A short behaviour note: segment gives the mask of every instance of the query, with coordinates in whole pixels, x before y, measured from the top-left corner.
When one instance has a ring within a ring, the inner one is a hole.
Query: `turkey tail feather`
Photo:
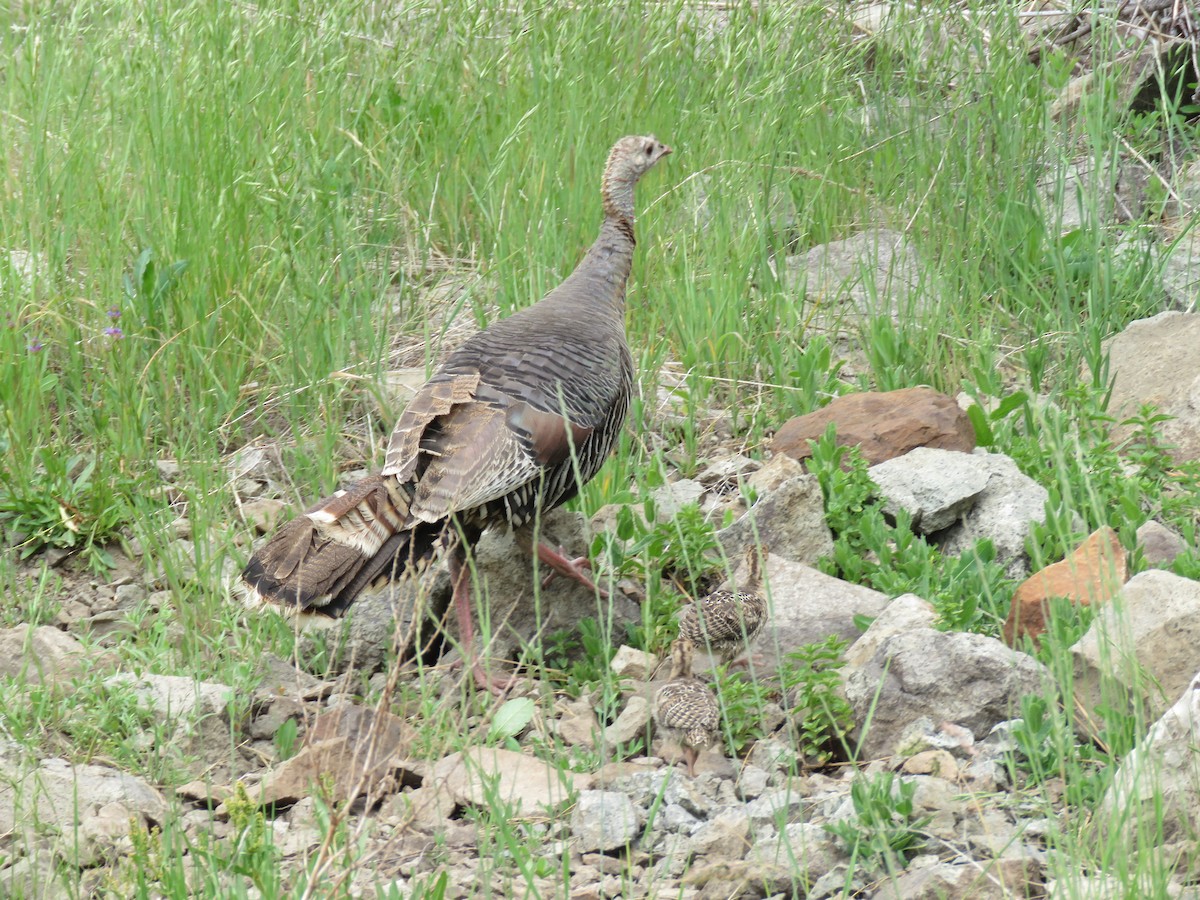
[[[274,605],[292,613],[315,612],[335,616],[341,613],[359,591],[406,551],[411,533],[401,530],[407,514],[407,503],[390,492],[383,478],[373,475],[322,501],[279,529],[250,560],[242,573],[243,598],[249,606]]]

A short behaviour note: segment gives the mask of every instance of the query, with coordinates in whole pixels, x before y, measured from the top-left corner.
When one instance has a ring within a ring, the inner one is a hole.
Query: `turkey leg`
[[[457,618],[463,659],[470,665],[474,680],[477,686],[497,696],[503,696],[516,681],[515,677],[491,677],[474,647],[474,627],[469,567],[466,563],[462,549],[458,547],[449,556],[448,563],[453,590],[452,601]]]

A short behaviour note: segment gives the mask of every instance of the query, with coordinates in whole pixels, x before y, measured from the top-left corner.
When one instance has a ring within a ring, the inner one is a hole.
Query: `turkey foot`
[[[552,570],[542,581],[542,588],[546,587],[557,574],[573,579],[589,590],[594,592],[604,599],[608,599],[610,593],[596,584],[590,575],[591,561],[585,556],[572,559],[565,556],[561,547],[557,550],[540,541],[535,546],[533,536],[521,529],[515,535],[520,546],[531,555],[536,552],[538,560]]]
[[[597,593],[606,600],[609,595],[608,591],[596,585],[588,573],[591,569],[591,560],[585,556],[569,558],[564,555],[561,547],[556,550],[543,543],[539,543],[537,550],[539,560],[553,570],[542,580],[542,587],[546,587],[558,574],[571,578],[590,590]]]

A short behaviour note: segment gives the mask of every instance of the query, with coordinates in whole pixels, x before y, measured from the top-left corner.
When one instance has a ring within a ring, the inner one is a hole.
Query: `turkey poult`
[[[678,638],[671,647],[672,665],[670,679],[655,693],[652,714],[660,736],[680,743],[690,776],[695,776],[695,766],[700,750],[712,744],[717,738],[720,719],[717,699],[709,687],[693,674],[692,667],[695,645],[685,638]]]
[[[728,662],[748,651],[750,645],[761,631],[768,617],[766,600],[762,595],[762,578],[760,562],[769,553],[766,547],[756,547],[752,542],[746,550],[748,573],[745,585],[740,590],[717,590],[685,608],[679,620],[679,635],[724,661]],[[737,663],[745,664],[744,658]]]
[[[537,303],[489,326],[457,348],[407,405],[390,438],[383,470],[321,501],[278,530],[252,557],[241,575],[244,600],[251,606],[270,604],[291,612],[340,616],[369,583],[425,565],[437,551],[447,552],[462,650],[479,685],[501,694],[510,681],[491,679],[474,649],[467,551],[490,524],[508,522],[523,547],[534,552],[534,525],[543,513],[569,500],[596,474],[614,446],[629,407],[634,370],[624,328],[625,291],[634,252],[634,186],[671,149],[653,137],[629,136],[618,141],[609,154],[602,181],[604,219],[598,237],[571,275]],[[539,561],[595,590],[584,558],[572,560],[538,542]]]

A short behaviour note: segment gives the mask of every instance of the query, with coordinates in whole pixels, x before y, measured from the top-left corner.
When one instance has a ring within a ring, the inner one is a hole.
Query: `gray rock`
[[[559,735],[568,746],[594,747],[601,730],[590,699],[586,696],[574,701],[564,700],[555,705],[559,714],[557,729]]]
[[[1162,837],[1163,841],[1190,840],[1200,828],[1200,772],[1197,768],[1196,748],[1200,743],[1200,672],[1196,673],[1175,704],[1154,724],[1144,741],[1125,758],[1103,799],[1092,827],[1104,830],[1115,824],[1130,841],[1136,840],[1136,834],[1155,835],[1157,816],[1162,816]]]
[[[697,480],[681,479],[673,482],[668,482],[653,490],[650,495],[655,505],[655,514],[658,521],[662,522],[671,520],[686,506],[698,504],[706,492],[705,486]]]
[[[823,298],[825,304],[848,304],[860,317],[895,316],[913,311],[923,293],[917,290],[927,278],[919,255],[904,235],[898,232],[878,228],[864,231],[847,238],[814,247],[802,256],[790,256],[786,261],[788,280],[810,296]]]
[[[1028,560],[1024,544],[1034,524],[1044,522],[1047,490],[1021,472],[1014,461],[1006,456],[977,449],[970,455],[987,477],[987,486],[976,500],[971,510],[958,522],[939,536],[939,548],[948,555],[959,555],[981,539],[989,539],[995,547],[998,561],[1003,564],[1009,577],[1022,577],[1028,573]]]
[[[1200,459],[1200,354],[1195,353],[1200,341],[1200,314],[1166,311],[1147,319],[1133,322],[1122,332],[1106,342],[1113,385],[1109,410],[1118,420],[1135,415],[1142,404],[1153,404],[1159,411],[1174,417],[1155,426],[1158,438],[1175,449],[1172,454],[1177,462]],[[1132,428],[1118,425],[1112,433],[1118,441],[1129,436]]]
[[[476,747],[447,756],[434,766],[432,786],[444,785],[458,804],[490,805],[494,800],[510,804],[517,815],[532,815],[547,809],[553,810],[566,801],[573,791],[590,789],[591,777],[551,766],[541,760],[513,751],[487,747]]]
[[[0,630],[0,676],[14,678],[23,676],[28,684],[67,682],[80,672],[86,652],[82,644],[69,634],[47,625],[38,626],[21,625]]]
[[[804,464],[786,453],[776,452],[762,467],[747,478],[746,484],[756,496],[761,496],[778,490],[783,484],[796,478],[809,477]]]
[[[778,827],[799,820],[802,814],[804,805],[804,797],[794,791],[785,789],[771,792],[747,804],[745,808],[752,824],[758,827],[770,825]]]
[[[769,546],[771,553],[792,561],[812,564],[833,551],[832,536],[825,521],[823,495],[815,476],[805,475],[784,481],[777,489],[762,494],[746,514],[716,534],[724,552],[729,559],[741,560],[750,543]]]
[[[622,644],[614,655],[610,665],[612,670],[618,677],[629,678],[636,682],[643,682],[648,681],[658,666],[659,659],[653,654]]]
[[[46,759],[30,771],[0,760],[0,833],[10,832],[18,823],[23,828],[36,822],[42,825],[56,825],[64,831],[71,831],[80,819],[98,814],[100,808],[116,802],[152,823],[161,824],[167,811],[166,801],[158,791],[140,779],[113,769],[96,765],[72,765],[63,759]]]
[[[605,731],[605,741],[611,745],[628,743],[636,738],[645,734],[651,718],[651,707],[645,696],[635,695],[630,697],[622,711],[617,718]]]
[[[688,845],[691,851],[709,861],[742,859],[750,846],[750,819],[745,810],[735,807],[720,813],[701,825],[693,831]]]
[[[996,900],[1004,900],[1012,895],[999,880],[976,864],[936,862],[919,868],[911,867],[894,880],[887,890],[887,896],[905,900]]]
[[[577,850],[583,852],[616,850],[631,844],[637,836],[640,828],[637,812],[628,796],[621,792],[586,790],[580,793],[571,817],[571,833]]]
[[[797,767],[798,757],[794,748],[790,743],[774,738],[762,738],[755,742],[747,758],[747,763],[767,772],[792,771]]]
[[[1180,312],[1195,312],[1200,304],[1200,236],[1190,229],[1187,233],[1175,238],[1170,242],[1158,242],[1152,245],[1152,259],[1160,274],[1168,308]]]
[[[939,617],[931,604],[914,594],[905,594],[891,600],[863,634],[846,650],[845,659],[848,666],[857,667],[866,664],[876,653],[883,642],[894,635],[920,628],[932,628]]]
[[[733,454],[709,460],[696,475],[696,480],[706,488],[719,494],[728,494],[736,492],[743,481],[761,468],[763,463],[739,454]],[[801,471],[795,474],[805,474]]]
[[[1169,566],[1177,557],[1189,548],[1183,538],[1172,530],[1154,520],[1148,520],[1136,531],[1137,543],[1141,547],[1144,560],[1151,566]]]
[[[314,640],[315,629],[322,629],[331,656],[328,671],[334,673],[356,670],[370,672],[380,668],[405,651],[410,645],[423,646],[434,635],[436,619],[441,617],[449,605],[451,590],[449,576],[445,566],[441,566],[421,578],[402,578],[375,590],[360,593],[343,620],[328,621],[317,620],[312,623],[314,630],[301,633],[297,651],[302,658],[317,655],[318,647]]]
[[[833,633],[853,641],[860,633],[855,623],[856,615],[877,616],[887,607],[887,595],[827,575],[813,568],[776,555],[773,546],[764,566],[769,618],[750,649],[750,657],[762,657],[763,665],[754,665],[753,671],[757,677],[776,671],[785,655],[811,643],[822,641]],[[744,562],[737,571],[732,583],[743,584],[749,573]],[[696,669],[702,671],[706,668],[698,657]]]
[[[976,499],[987,487],[988,477],[970,454],[953,451],[919,447],[902,456],[887,460],[870,468],[867,473],[880,489],[885,501],[885,511],[893,517],[900,509],[911,514],[913,530],[920,534],[933,534],[950,526],[972,507]]]
[[[690,778],[677,769],[669,771],[669,777],[662,792],[663,803],[678,804],[698,818],[705,819],[717,808],[723,805],[726,798],[719,796],[710,783],[699,777]]]
[[[243,521],[252,527],[258,535],[264,535],[274,531],[285,512],[289,508],[289,504],[282,500],[273,498],[257,498],[240,504],[239,513]],[[190,537],[190,534],[181,536]]]
[[[702,820],[678,803],[667,803],[662,809],[654,823],[656,830],[687,835],[691,834],[702,824]]]
[[[860,757],[870,759],[902,752],[900,742],[905,729],[921,717],[957,723],[975,732],[985,732],[1020,708],[1021,697],[1030,692],[1042,692],[1051,679],[1043,666],[1029,656],[1010,649],[997,640],[979,634],[942,632],[929,628],[920,628],[887,637],[868,661],[842,669],[847,697],[855,713]]]
[[[70,900],[79,895],[74,891],[70,891],[62,882],[62,876],[56,871],[55,860],[48,850],[38,849],[18,859],[0,871],[0,896],[7,898],[27,898],[41,900]]]
[[[1038,192],[1049,228],[1063,235],[1081,227],[1104,228],[1115,222],[1126,222],[1140,218],[1145,206],[1146,190],[1145,169],[1133,158],[1107,158],[1099,167],[1092,155],[1084,159],[1068,161],[1043,175],[1039,182]]]
[[[788,866],[802,884],[811,884],[827,873],[838,863],[844,861],[845,857],[837,839],[831,835],[819,824],[807,822],[798,822],[787,825],[775,838],[757,841],[748,858],[761,863]]]
[[[1097,612],[1086,634],[1071,648],[1075,676],[1075,697],[1088,711],[1100,704],[1119,702],[1124,698],[1148,704],[1151,719],[1161,715],[1169,703],[1182,693],[1200,666],[1200,583],[1162,570],[1145,570],[1124,584],[1118,597]]]
[[[121,584],[115,588],[115,607],[124,610],[132,609],[145,600],[149,599],[148,591],[145,585],[137,583]]]
[[[189,677],[148,674],[136,675],[129,673],[120,673],[105,679],[105,685],[110,688],[118,688],[130,691],[144,703],[165,718],[190,717],[209,715],[224,715],[234,696],[234,688],[219,683],[198,681]]]
[[[736,792],[741,800],[750,801],[757,799],[768,789],[769,773],[763,769],[750,763],[745,763],[738,774],[736,786]]]
[[[556,577],[543,589],[539,582],[549,574],[546,566],[537,567],[538,580],[535,585],[533,561],[517,544],[511,532],[505,529],[491,529],[483,535],[476,549],[476,557],[480,595],[485,598],[489,613],[488,636],[492,642],[488,652],[495,658],[516,658],[523,647],[540,635],[562,630],[578,633],[579,622],[586,618],[617,623],[640,620],[640,612],[636,604],[613,586],[611,599],[602,600],[571,578]],[[581,556],[589,551],[590,539],[586,532],[586,521],[581,514],[559,508],[545,515],[541,521],[540,538],[551,547],[561,547],[567,556]],[[482,617],[477,616],[477,629],[483,629]]]

